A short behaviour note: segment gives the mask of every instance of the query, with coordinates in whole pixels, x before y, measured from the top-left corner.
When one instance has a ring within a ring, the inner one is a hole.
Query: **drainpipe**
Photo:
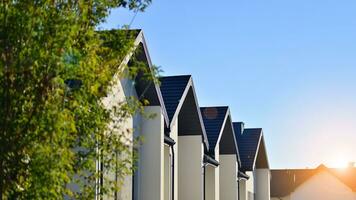
[[[238,200],[240,200],[240,179],[238,177],[237,181],[238,185]]]
[[[207,199],[206,198],[206,195],[205,197],[206,193],[206,164],[203,163],[203,200]]]
[[[175,187],[174,186],[175,180],[174,176],[175,178],[175,156],[174,149],[174,145],[171,146],[172,156],[172,190],[171,188],[172,192],[172,198],[170,199],[174,200],[174,191]]]
[[[174,187],[175,189],[174,184],[175,180],[174,176],[175,170],[175,159],[174,146],[176,143],[173,139],[166,135],[164,137],[164,143],[170,146],[172,154],[172,163],[171,161],[172,165],[172,189],[171,187],[172,194],[171,199],[174,200]]]
[[[203,171],[204,169],[203,174],[204,172],[203,181],[203,185],[204,183],[203,190],[203,200],[207,199],[206,198],[206,183],[205,185],[206,181],[206,167],[209,165],[213,166],[214,168],[219,166],[220,165],[219,162],[209,156],[205,154],[204,153],[203,162]]]

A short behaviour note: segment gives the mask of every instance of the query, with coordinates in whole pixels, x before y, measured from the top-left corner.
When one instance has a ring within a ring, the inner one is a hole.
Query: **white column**
[[[166,200],[170,200],[172,192],[172,173],[171,152],[171,147],[167,145],[165,145],[164,148],[164,199]]]
[[[156,115],[153,119],[143,118],[142,121],[141,134],[143,138],[143,143],[140,148],[139,156],[138,171],[137,173],[138,175],[138,200],[163,200],[164,184],[163,186],[164,180],[164,120],[159,106],[149,106],[145,108],[145,113],[156,114]]]
[[[247,194],[246,181],[248,180],[240,180],[239,183],[239,195],[240,199],[238,200],[248,200],[247,198]]]
[[[215,195],[216,191],[215,190],[215,184],[216,186],[215,179],[215,167],[208,165],[205,169],[205,200],[216,200]]]
[[[220,155],[220,199],[223,200],[237,200],[238,198],[238,192],[237,175],[237,171],[238,169],[236,155]]]
[[[256,169],[255,172],[256,179],[255,184],[255,199],[258,200],[270,200],[270,170],[268,169]]]
[[[178,200],[203,200],[203,170],[202,166],[203,156],[203,150],[202,139],[200,135],[193,135],[191,136],[179,136],[178,153],[178,163],[179,161],[178,168]]]

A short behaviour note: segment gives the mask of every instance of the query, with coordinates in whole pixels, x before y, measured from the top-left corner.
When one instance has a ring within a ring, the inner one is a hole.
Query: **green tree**
[[[113,8],[123,7],[131,10],[142,11],[150,4],[150,0],[3,0],[0,7],[0,85],[0,199],[62,199],[64,195],[78,199],[93,199],[98,191],[98,182],[104,173],[97,170],[98,157],[107,174],[114,174],[120,178],[131,172],[132,157],[119,156],[126,152],[130,155],[130,146],[123,142],[127,129],[118,134],[110,134],[107,124],[119,122],[142,109],[142,102],[132,99],[109,109],[103,105],[102,100],[108,93],[114,76],[123,77],[127,72],[121,64],[122,60],[133,48],[134,31],[113,31],[97,32],[96,28],[103,22]],[[120,189],[120,184],[116,181],[108,181],[100,189],[100,195],[109,195]],[[139,70],[131,70],[128,76],[134,76]],[[77,191],[70,190],[70,185],[76,185]]]

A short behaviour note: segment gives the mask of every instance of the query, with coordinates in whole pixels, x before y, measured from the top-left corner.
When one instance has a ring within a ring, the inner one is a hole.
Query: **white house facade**
[[[183,76],[177,76],[161,77],[160,79],[161,85],[160,86],[163,98],[168,115],[170,121],[174,121],[176,132],[175,139],[176,143],[175,147],[177,150],[175,157],[175,168],[173,169],[176,173],[175,180],[176,187],[174,193],[175,194],[173,199],[180,200],[188,200],[203,199],[204,194],[203,189],[203,173],[204,151],[209,148],[208,142],[203,121],[196,96],[193,81],[191,75],[185,75]],[[167,199],[170,196],[166,196]]]
[[[112,196],[117,199],[146,199],[151,200],[164,199],[165,191],[165,177],[164,170],[165,164],[169,158],[165,157],[165,148],[164,131],[170,124],[159,86],[152,81],[137,78],[134,80],[126,79],[119,79],[116,75],[113,79],[113,84],[111,91],[103,101],[104,105],[108,108],[118,105],[126,101],[127,98],[134,97],[137,99],[146,99],[151,103],[144,108],[145,113],[154,114],[155,118],[149,118],[143,117],[139,114],[128,118],[124,121],[120,123],[120,128],[124,130],[131,130],[130,135],[125,137],[128,143],[133,144],[134,139],[138,137],[142,137],[144,141],[138,150],[139,156],[137,163],[137,169],[133,176],[127,176],[124,180],[120,192]],[[133,56],[137,56],[137,59],[147,64],[148,72],[152,67],[151,61],[148,52],[144,36],[142,31],[135,30],[131,31],[136,37],[134,42],[136,54],[131,53],[123,60],[122,65],[130,65],[129,62]],[[173,125],[172,132],[172,136],[176,132]]]
[[[144,109],[145,113],[154,114],[154,118],[147,118],[137,114],[122,122],[121,127],[132,130],[127,142],[133,142],[135,138],[142,137],[142,141],[137,150],[138,154],[137,167],[133,174],[126,177],[123,181],[121,191],[114,195],[114,199],[125,200],[227,200],[252,199],[244,197],[249,195],[248,190],[258,200],[269,200],[269,188],[264,184],[269,183],[269,169],[265,150],[263,138],[259,142],[254,166],[252,171],[244,170],[243,163],[240,157],[239,141],[241,138],[233,125],[230,111],[227,106],[217,107],[199,107],[198,100],[191,75],[160,77],[160,85],[152,81],[142,80],[139,74],[134,80],[114,78],[115,83],[107,97],[103,101],[105,106],[110,107],[117,105],[132,96],[138,99],[147,99],[150,103]],[[134,56],[141,61],[147,64],[148,71],[153,69],[144,36],[142,31],[136,31],[135,47],[140,50],[138,54],[130,54],[123,60],[123,65],[130,64],[130,59]]]
[[[206,167],[205,173],[206,195],[206,199],[229,199],[234,200],[238,199],[238,190],[237,179],[240,162],[236,139],[232,124],[231,115],[228,106],[222,107],[202,107],[201,110],[210,146],[210,150],[207,154],[216,159],[220,166],[215,167]]]

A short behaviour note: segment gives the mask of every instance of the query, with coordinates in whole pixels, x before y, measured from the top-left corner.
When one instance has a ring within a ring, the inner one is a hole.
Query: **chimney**
[[[240,131],[241,136],[243,134],[245,125],[244,122],[238,122]]]

